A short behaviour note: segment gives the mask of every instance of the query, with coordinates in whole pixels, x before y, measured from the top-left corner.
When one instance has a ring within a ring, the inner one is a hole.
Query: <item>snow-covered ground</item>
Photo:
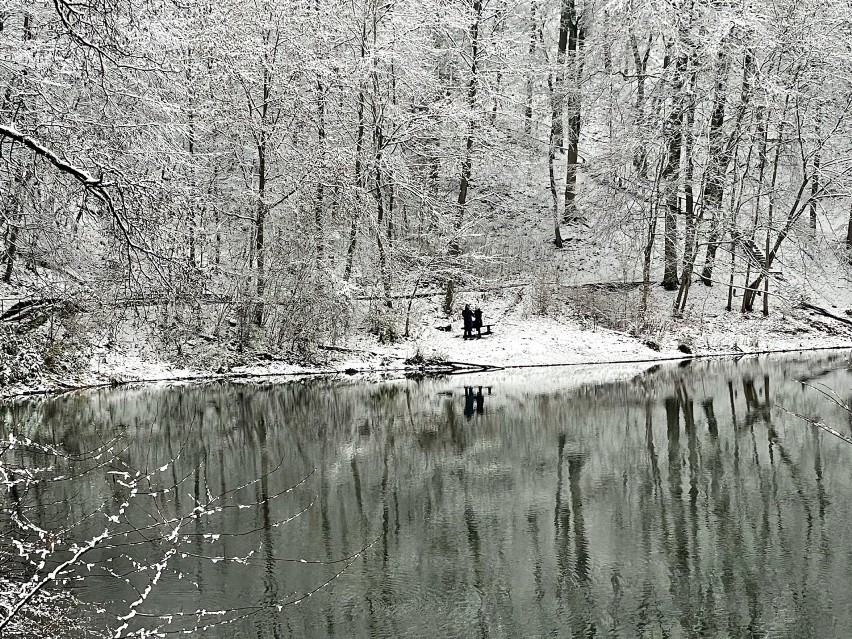
[[[451,321],[452,331],[439,330],[450,322],[438,310],[439,298],[424,300],[414,309],[411,336],[388,344],[379,344],[372,335],[358,334],[329,352],[328,361],[315,366],[301,366],[279,361],[257,360],[215,370],[202,367],[176,366],[156,357],[149,344],[127,331],[124,340],[97,348],[85,373],[48,378],[35,385],[0,388],[1,396],[93,385],[141,382],[179,381],[328,374],[398,374],[417,367],[405,361],[418,355],[427,363],[469,368],[505,368],[633,362],[637,364],[691,356],[678,349],[685,346],[696,355],[716,355],[804,349],[852,347],[852,326],[798,309],[775,313],[766,318],[759,314],[746,315],[725,311],[663,322],[658,330],[657,349],[649,347],[648,338],[639,339],[621,331],[604,328],[588,318],[564,313],[551,317],[532,314],[514,293],[490,298],[488,292],[462,294],[459,301],[484,306],[486,323],[493,323],[493,333],[478,339],[463,340],[461,319]],[[602,366],[599,370],[615,373],[619,366]]]
[[[353,373],[394,375],[418,366],[405,360],[473,369],[644,362],[700,355],[718,355],[823,348],[852,348],[852,303],[848,269],[841,261],[804,259],[785,264],[785,281],[771,283],[770,316],[756,313],[738,313],[741,297],[733,297],[733,311],[726,311],[728,274],[720,264],[716,286],[693,285],[686,311],[681,319],[670,316],[675,294],[653,286],[648,312],[638,320],[639,289],[632,287],[594,287],[593,282],[632,282],[638,279],[635,268],[627,268],[607,240],[572,243],[566,252],[539,252],[520,272],[532,273],[525,279],[489,282],[485,277],[478,289],[457,291],[452,318],[442,313],[443,295],[413,300],[409,334],[384,345],[367,332],[368,302],[356,311],[356,322],[346,340],[316,350],[317,358],[312,366],[274,360],[274,353],[237,352],[232,344],[204,335],[188,334],[184,343],[161,343],[154,338],[155,310],[146,318],[137,311],[110,318],[81,318],[77,328],[90,336],[91,358],[75,371],[44,377],[38,382],[0,387],[0,396],[94,385],[149,381],[217,379]],[[485,324],[493,324],[493,333],[479,339],[463,340],[460,312],[466,303],[483,309]],[[5,307],[32,294],[31,286],[0,286],[0,297]],[[401,302],[390,311],[398,336],[404,332],[408,301]],[[832,319],[801,306],[806,300],[837,316]],[[540,248],[544,238],[532,239]]]
[[[680,319],[660,319],[652,337],[637,338],[626,332],[602,327],[594,317],[580,316],[566,308],[554,317],[535,315],[507,304],[505,297],[490,301],[490,305],[481,299],[488,295],[479,293],[466,296],[472,307],[477,304],[485,308],[485,323],[494,323],[493,334],[469,340],[462,339],[462,322],[456,317],[449,332],[441,330],[449,322],[437,311],[436,302],[424,310],[410,339],[391,345],[378,345],[364,337],[351,341],[351,347],[389,358],[409,358],[419,354],[426,359],[494,367],[515,367],[591,363],[609,363],[668,359],[686,356],[685,349],[696,355],[713,355],[821,348],[852,347],[852,326],[802,309],[784,308],[768,315],[720,311],[697,314],[693,310]],[[672,294],[657,292],[658,304],[666,303]],[[352,359],[346,364],[357,367],[357,361]],[[463,295],[460,305],[466,303]]]

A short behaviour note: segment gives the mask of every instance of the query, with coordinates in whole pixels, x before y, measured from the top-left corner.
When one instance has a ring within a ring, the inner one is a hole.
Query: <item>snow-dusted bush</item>
[[[66,373],[79,368],[82,364],[81,355],[84,349],[82,345],[68,335],[67,331],[63,330],[61,339],[41,329],[27,332],[20,331],[13,325],[0,325],[0,386],[19,384],[33,384],[50,374]]]
[[[635,337],[649,340],[654,343],[659,344],[668,332],[671,318],[661,311],[655,311],[647,310],[642,314],[637,314],[630,318],[627,328],[629,333]]]
[[[368,314],[368,332],[376,336],[379,342],[383,344],[388,344],[396,342],[399,338],[399,333],[396,318],[392,310],[381,306],[376,306],[371,308]]]
[[[38,380],[42,374],[44,366],[39,344],[27,335],[19,333],[9,326],[0,326],[0,386],[31,383]]]
[[[264,331],[272,347],[285,349],[298,356],[310,356],[318,344],[334,344],[348,332],[352,318],[351,289],[331,275],[319,274],[293,276],[273,290],[272,303],[267,305],[264,322]]]
[[[45,590],[37,592],[25,606],[13,615],[10,615],[28,586],[26,582],[0,576],[0,622],[9,617],[8,623],[4,626],[2,637],[9,639],[81,639],[85,637],[105,637],[105,634],[88,627],[85,618],[70,613],[82,605],[74,596],[64,591]],[[0,549],[0,565],[5,565],[5,557]]]
[[[532,281],[530,286],[529,309],[531,314],[539,316],[549,316],[555,309],[555,303],[558,299],[559,277],[558,271],[554,265],[539,265],[533,273]]]
[[[439,367],[446,366],[449,359],[443,352],[432,352],[428,354],[424,354],[418,347],[415,354],[405,360],[404,363],[409,366],[414,366],[422,368]]]
[[[584,285],[569,290],[567,298],[582,326],[595,330],[602,328],[620,331],[629,331],[636,335],[646,335],[645,330],[634,330],[635,327],[644,323],[646,318],[640,317],[639,310],[634,288],[627,283],[614,282],[602,285]]]

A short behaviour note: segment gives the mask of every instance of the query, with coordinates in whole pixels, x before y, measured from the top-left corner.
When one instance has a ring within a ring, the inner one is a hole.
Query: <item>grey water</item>
[[[127,628],[193,629],[192,637],[271,638],[770,637],[823,638],[852,636],[852,445],[809,424],[802,416],[852,435],[850,415],[840,404],[852,400],[849,354],[831,353],[806,357],[767,357],[648,367],[572,368],[381,382],[325,381],[259,385],[222,384],[108,390],[13,402],[0,406],[0,427],[81,455],[108,444],[116,457],[75,477],[24,495],[33,517],[46,527],[75,523],[73,533],[83,538],[102,528],[105,517],[130,504],[119,518],[128,535],[86,556],[73,587],[80,600],[103,611],[90,613],[92,625],[111,629],[157,572],[162,574]],[[151,495],[130,495],[117,470],[149,472]],[[197,504],[208,504],[208,515],[188,518]]]

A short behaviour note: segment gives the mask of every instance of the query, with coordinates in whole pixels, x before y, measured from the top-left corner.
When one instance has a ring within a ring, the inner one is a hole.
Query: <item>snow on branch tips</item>
[[[83,636],[142,637],[163,634],[202,632],[215,626],[230,625],[262,613],[275,614],[314,595],[345,573],[378,539],[369,539],[337,558],[259,555],[267,532],[302,517],[317,501],[317,496],[308,492],[313,470],[293,482],[282,477],[283,463],[275,464],[257,476],[226,488],[223,479],[218,492],[197,486],[198,479],[210,472],[189,438],[163,462],[137,469],[128,450],[133,442],[115,440],[86,454],[73,454],[13,433],[0,440],[0,526],[3,530],[0,548],[0,635],[6,639],[63,639]],[[271,563],[313,565],[308,587],[237,607],[206,607],[191,611],[163,609],[170,589],[199,590],[198,577],[187,575],[188,560],[192,565],[225,563],[251,571],[267,568]],[[77,600],[69,587],[83,587],[90,579],[97,583],[111,582],[113,591],[121,594],[111,606],[98,610]],[[267,512],[278,507],[283,515],[261,526],[245,525],[251,518],[232,515],[245,509]]]

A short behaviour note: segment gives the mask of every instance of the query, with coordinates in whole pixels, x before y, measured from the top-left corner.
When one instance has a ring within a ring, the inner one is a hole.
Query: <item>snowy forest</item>
[[[255,623],[258,636],[335,637],[550,636],[850,636],[852,604],[836,586],[848,573],[850,362],[848,353],[756,357],[769,352],[852,347],[852,1],[831,0],[0,0],[0,637],[118,637],[176,634],[234,638],[238,623]],[[469,317],[484,317],[474,336]]]
[[[611,257],[609,268],[592,267],[591,280],[633,282],[636,286],[622,312],[620,328],[648,326],[647,317],[682,317],[697,286],[718,291],[714,309],[772,313],[772,294],[790,268],[837,286],[837,270],[821,271],[830,262],[842,270],[852,235],[850,200],[852,73],[852,9],[845,0],[722,1],[668,0],[453,0],[328,2],[324,0],[5,0],[0,17],[2,96],[0,100],[0,276],[9,300],[35,295],[65,322],[82,310],[100,315],[88,332],[107,331],[128,307],[155,309],[161,340],[180,349],[187,336],[229,333],[240,344],[302,352],[361,328],[408,335],[412,300],[432,293],[445,313],[458,313],[458,292],[521,282],[556,283],[573,271],[593,240]],[[370,300],[366,325],[353,300]],[[536,291],[539,297],[558,297],[558,291]]]

